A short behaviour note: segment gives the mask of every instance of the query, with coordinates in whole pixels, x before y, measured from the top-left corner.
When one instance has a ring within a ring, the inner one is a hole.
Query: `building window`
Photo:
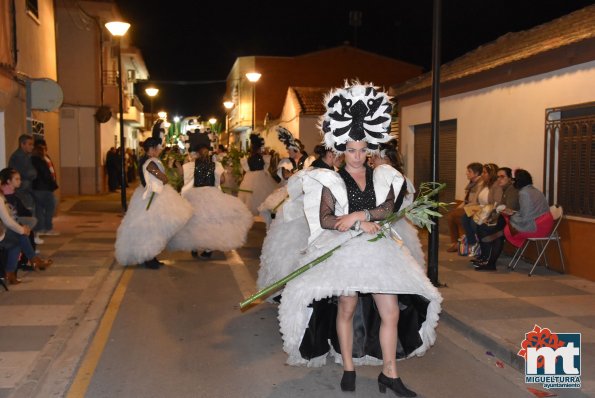
[[[575,106],[549,109],[546,113],[546,165],[544,186],[549,203],[563,206],[565,214],[581,217],[595,218],[595,103],[590,103]]]
[[[26,8],[27,12],[29,12],[38,19],[39,18],[38,1],[39,0],[26,0]]]

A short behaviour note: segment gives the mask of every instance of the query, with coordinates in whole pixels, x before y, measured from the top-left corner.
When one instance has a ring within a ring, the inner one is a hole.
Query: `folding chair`
[[[531,276],[535,268],[538,264],[542,256],[545,262],[545,267],[549,268],[546,252],[547,247],[551,241],[555,241],[557,243],[559,255],[561,260],[563,272],[565,272],[565,267],[564,258],[560,242],[561,238],[559,234],[558,229],[563,217],[563,207],[555,205],[550,207],[550,212],[554,220],[554,226],[550,234],[545,237],[538,237],[528,238],[523,245],[516,250],[507,268],[514,270],[525,251],[531,242],[535,243],[538,254],[537,258],[532,267],[528,275]]]

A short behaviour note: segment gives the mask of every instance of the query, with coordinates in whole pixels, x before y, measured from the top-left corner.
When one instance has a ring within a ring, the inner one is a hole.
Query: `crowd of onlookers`
[[[44,270],[52,264],[52,260],[39,257],[37,246],[44,243],[42,235],[60,235],[53,227],[53,219],[57,203],[53,192],[58,188],[55,167],[47,151],[47,145],[44,139],[34,140],[33,136],[24,134],[19,137],[19,146],[11,156],[9,160],[9,167],[5,168],[0,171],[0,245],[0,275],[3,270],[6,280],[11,284],[17,284],[22,281],[16,277],[19,267],[28,270]]]
[[[510,167],[500,167],[492,163],[483,164],[475,162],[467,166],[466,175],[469,182],[465,188],[465,197],[458,207],[449,212],[447,219],[450,231],[451,244],[446,251],[468,254],[477,271],[496,270],[496,263],[503,249],[506,240],[516,247],[521,247],[527,238],[548,236],[553,227],[553,220],[548,202],[542,192],[534,187],[531,174],[527,170],[518,169],[513,172]]]

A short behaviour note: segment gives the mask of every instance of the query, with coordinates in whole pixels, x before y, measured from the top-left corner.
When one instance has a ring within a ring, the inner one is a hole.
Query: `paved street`
[[[333,363],[321,368],[286,367],[274,305],[265,303],[241,313],[238,302],[254,291],[261,246],[265,231],[263,223],[257,221],[250,234],[248,244],[235,252],[215,253],[210,261],[193,260],[189,253],[164,253],[160,257],[168,264],[160,270],[121,267],[113,261],[113,243],[117,226],[121,221],[119,195],[112,194],[101,197],[72,198],[62,202],[55,226],[63,233],[57,237],[48,237],[41,247],[43,255],[52,255],[56,263],[48,271],[22,274],[25,282],[0,295],[0,397],[322,397],[345,396],[338,387],[342,369]],[[527,278],[525,268],[514,272],[478,273],[473,271],[464,257],[441,253],[441,281],[449,286],[440,289],[445,299],[436,345],[423,357],[399,362],[399,371],[406,383],[423,397],[531,397],[528,387],[545,390],[540,384],[524,384],[524,374],[519,369],[521,358],[514,358],[522,338],[535,322],[559,332],[583,332],[582,390],[554,390],[558,397],[593,396],[593,310],[595,302],[595,283],[541,269],[533,278]],[[380,396],[375,382],[380,367],[359,367],[356,397]],[[553,302],[564,303],[573,310],[569,312]]]

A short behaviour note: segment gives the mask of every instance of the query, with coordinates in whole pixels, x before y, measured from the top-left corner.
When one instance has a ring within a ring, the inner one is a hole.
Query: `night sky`
[[[405,1],[343,1],[339,0],[297,1],[255,1],[253,7],[247,1],[239,4],[220,0],[190,1],[119,0],[118,4],[124,19],[132,25],[129,32],[133,45],[141,50],[152,81],[162,81],[154,85],[161,89],[153,104],[154,110],[164,109],[171,115],[201,115],[204,119],[214,116],[221,118],[224,114],[222,105],[225,89],[224,81],[237,57],[257,55],[278,56],[293,56],[336,46],[349,42],[362,49],[422,66],[427,72],[431,67],[432,37],[432,0]],[[442,0],[442,63],[452,60],[509,32],[525,30],[594,3],[586,0]],[[359,10],[362,14],[361,26],[356,31],[349,23],[350,10]],[[148,106],[149,100],[143,90],[148,84],[140,83],[136,93]],[[164,82],[185,81],[201,84],[173,84]]]

